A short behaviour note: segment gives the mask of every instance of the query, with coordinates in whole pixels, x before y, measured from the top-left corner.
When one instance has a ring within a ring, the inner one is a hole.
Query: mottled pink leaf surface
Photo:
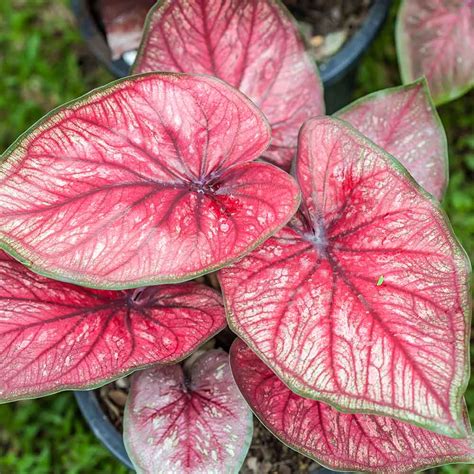
[[[426,76],[433,97],[436,104],[440,104],[458,97],[474,86],[474,0],[403,0],[398,16],[396,34],[398,59],[403,82],[408,83],[421,76]]]
[[[253,421],[251,412],[236,386],[231,373],[228,354],[220,350],[213,350],[200,355],[190,367],[175,365],[155,368],[134,374],[124,417],[124,438],[127,451],[138,472],[148,473],[217,474],[238,472],[247,453],[253,433]]]
[[[437,204],[418,188],[403,168],[381,149],[341,121],[327,117],[307,121],[300,134],[296,172],[304,196],[298,217],[287,227],[237,264],[222,270],[219,274],[231,328],[295,391],[305,396],[328,402],[339,409],[392,416],[454,437],[464,434],[461,400],[467,383],[468,344],[470,311],[468,286],[469,262]]]
[[[379,91],[362,98],[337,113],[336,116],[350,123],[362,133],[401,162],[421,186],[437,198],[441,199],[447,185],[448,175],[448,155],[446,138],[443,126],[432,102],[424,80],[420,80],[405,86]]]
[[[324,104],[321,84],[314,61],[306,52],[296,23],[283,5],[275,0],[167,0],[157,3],[148,16],[144,36],[134,68],[135,73],[159,70],[204,73],[219,77],[239,89],[252,99],[263,111],[272,125],[272,142],[270,148],[262,155],[268,160],[288,170],[295,155],[298,131],[303,122],[309,117],[324,114]]]
[[[239,389],[257,416],[265,426],[287,445],[326,466],[338,470],[354,470],[366,472],[403,473],[443,464],[459,462],[474,462],[474,441],[469,427],[469,437],[461,439],[454,439],[431,432],[388,417],[360,414],[348,414],[342,413],[323,403],[301,397],[289,390],[277,376],[240,340],[236,340],[231,349],[230,356],[232,371]]]
[[[68,388],[86,388],[125,374],[134,369],[156,363],[170,363],[182,359],[226,325],[220,294],[205,285],[194,283],[158,286],[128,291],[101,291],[88,289],[48,279],[33,273],[2,252],[0,256],[0,401],[36,396]]]
[[[7,151],[1,165],[0,188],[0,239],[7,250],[17,255],[37,272],[59,279],[97,288],[118,289],[160,283],[183,281],[225,265],[249,251],[286,223],[296,211],[299,201],[297,185],[289,175],[269,164],[252,162],[268,147],[270,130],[262,114],[243,94],[215,78],[177,74],[149,74],[118,81],[56,111],[38,124]]]
[[[107,40],[109,46],[112,54],[112,59],[119,59],[124,53],[135,50],[139,47],[142,37],[144,21],[149,10],[154,4],[155,0],[99,0],[98,5],[101,14],[101,18],[106,32]]]

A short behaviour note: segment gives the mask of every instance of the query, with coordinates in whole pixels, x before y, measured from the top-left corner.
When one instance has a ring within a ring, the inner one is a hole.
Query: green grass
[[[64,0],[5,0],[0,2],[0,152],[4,150],[17,136],[45,113],[56,106],[110,81],[112,77],[92,60],[81,41]],[[37,400],[29,400],[0,406],[0,474],[85,473],[123,473],[127,472],[94,437],[85,424],[70,393],[64,393]],[[450,148],[450,166],[451,180],[444,204],[457,235],[472,258],[474,253],[474,94],[472,93],[441,107],[439,111],[446,130]],[[391,18],[364,60],[359,71],[356,98],[375,90],[397,85],[400,81],[396,60],[393,36],[393,17],[393,11]],[[441,468],[437,472],[466,474],[470,471],[468,466],[458,465]],[[467,393],[468,404],[474,408],[474,387],[471,383]]]

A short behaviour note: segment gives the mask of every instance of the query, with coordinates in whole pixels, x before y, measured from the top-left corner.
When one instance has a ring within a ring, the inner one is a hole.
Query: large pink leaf
[[[435,103],[440,104],[460,96],[474,85],[474,0],[403,0],[398,16],[396,33],[398,58],[403,82],[408,83],[421,76],[426,76]]]
[[[461,401],[467,382],[468,342],[470,312],[468,284],[469,262],[437,204],[418,188],[405,170],[387,154],[341,121],[329,117],[307,121],[300,134],[296,173],[303,192],[303,202],[298,219],[237,264],[219,272],[230,325],[292,389],[306,396],[327,402],[340,409],[392,416],[449,435],[464,435]]]
[[[272,145],[263,155],[266,159],[288,170],[295,155],[298,131],[303,122],[309,117],[324,114],[324,105],[321,85],[314,61],[306,52],[296,23],[283,5],[275,0],[170,0],[160,2],[150,11],[145,27],[145,33],[134,68],[134,72],[144,72],[157,70],[205,73],[219,77],[248,95],[263,111],[272,125]]]
[[[93,386],[153,363],[169,363],[182,359],[225,326],[224,312],[220,295],[212,289],[202,284],[190,283],[116,292],[87,289],[48,279],[33,273],[2,252],[0,256],[0,400],[9,400],[40,395],[68,388],[83,388]]]
[[[232,371],[241,392],[255,413],[268,429],[286,444],[300,452],[333,469],[385,473],[403,473],[443,464],[459,462],[474,462],[474,441],[469,428],[469,437],[462,439],[453,439],[386,417],[361,414],[344,414],[321,402],[303,398],[289,390],[275,374],[240,340],[236,340],[232,346],[230,356]]]
[[[134,375],[124,417],[124,439],[127,450],[138,472],[151,473],[214,474],[237,473],[247,453],[251,441],[253,430],[252,414],[235,384],[230,370],[228,354],[219,349],[202,354],[189,368],[178,365],[152,368]]]
[[[183,281],[225,265],[252,249],[287,222],[296,210],[299,200],[298,189],[292,178],[277,168],[265,163],[249,163],[264,151],[270,139],[270,129],[259,110],[241,93],[215,78],[177,74],[149,74],[118,81],[58,110],[42,121],[8,150],[1,165],[0,188],[0,237],[8,251],[16,254],[37,272],[59,279],[97,288],[118,289],[160,283]]]
[[[360,99],[337,113],[338,117],[347,121],[382,148],[400,161],[407,169],[421,186],[440,200],[447,184],[448,172],[448,155],[446,138],[443,127],[430,96],[424,80],[419,80],[411,84],[377,92]]]

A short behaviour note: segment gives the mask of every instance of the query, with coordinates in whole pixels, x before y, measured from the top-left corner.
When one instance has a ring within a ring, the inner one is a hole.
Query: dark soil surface
[[[373,0],[283,0],[283,2],[293,14],[297,20],[311,25],[313,35],[324,35],[340,30],[346,30],[350,32],[357,29],[363,21],[366,14]]]
[[[355,31],[357,31],[363,22],[373,1],[374,0],[283,0],[284,3],[299,22],[305,39],[311,47],[318,61],[323,62],[333,55],[339,50]]]

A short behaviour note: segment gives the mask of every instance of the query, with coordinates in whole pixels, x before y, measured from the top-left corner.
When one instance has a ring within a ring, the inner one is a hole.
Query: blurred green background
[[[66,0],[0,0],[0,153],[21,133],[49,110],[92,89],[113,79],[90,55],[81,40]],[[71,393],[66,392],[42,399],[23,401],[0,406],[0,474],[85,473],[111,473],[118,474],[127,472],[94,437],[83,421]],[[474,249],[474,90],[467,95],[438,109],[446,129],[450,150],[450,182],[444,205],[457,235],[472,259]],[[358,74],[358,84],[355,98],[376,90],[398,85],[400,81],[396,60],[393,31],[396,4],[382,32],[364,59]],[[437,469],[436,472],[466,474],[474,471],[465,465],[454,465]],[[474,385],[472,382],[466,394],[473,423],[474,403]]]

